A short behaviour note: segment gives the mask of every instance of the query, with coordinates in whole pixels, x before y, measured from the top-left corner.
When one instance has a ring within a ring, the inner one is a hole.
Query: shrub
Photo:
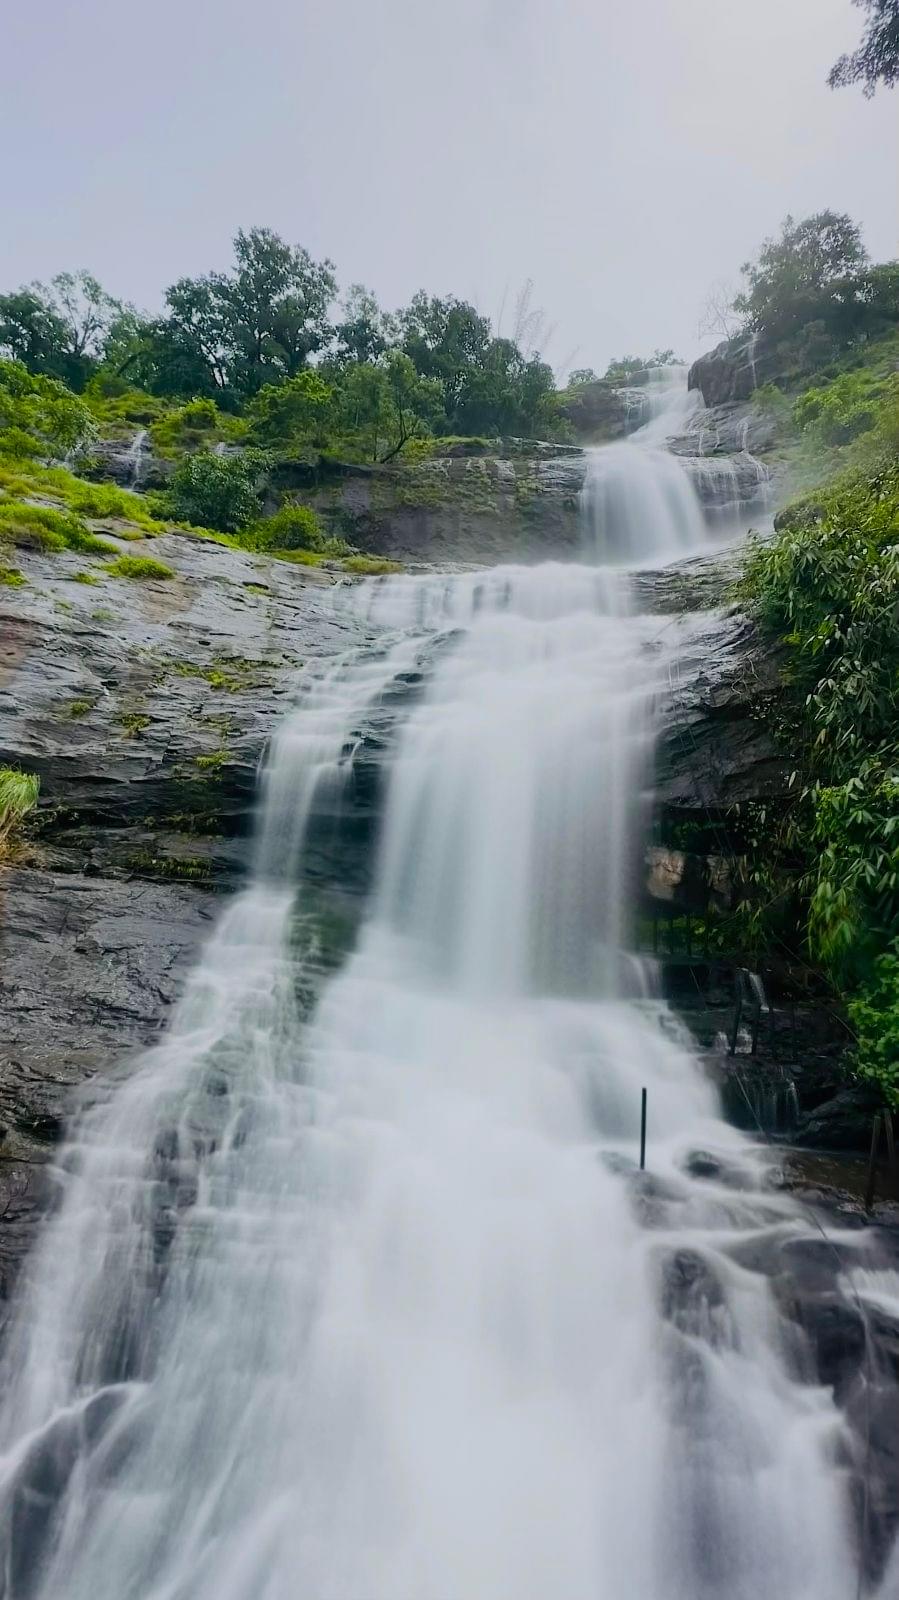
[[[182,460],[173,477],[169,497],[170,510],[177,519],[227,533],[233,533],[245,528],[258,516],[260,495],[258,486],[261,473],[268,459],[261,451],[246,451],[237,456],[218,456],[208,451],[201,451]]]
[[[856,990],[859,1070],[882,1081],[887,1094],[894,1095],[899,1074],[888,1062],[889,1049],[878,1043],[878,1028],[885,1041],[896,1024],[897,994],[889,995],[899,945],[899,637],[895,621],[899,608],[899,465],[894,459],[870,472],[853,471],[791,506],[778,516],[776,539],[754,544],[743,585],[766,627],[781,637],[787,649],[786,732],[810,780],[795,809],[792,842],[807,899],[806,937],[811,954],[840,982]]]
[[[252,435],[265,444],[283,447],[308,443],[321,447],[328,443],[333,422],[334,390],[318,373],[308,368],[283,382],[265,385],[254,398],[247,409]]]
[[[91,533],[79,517],[70,512],[20,501],[0,501],[0,542],[5,538],[15,545],[48,553],[65,549],[98,554],[115,554],[115,546]]]
[[[254,525],[246,537],[246,541],[253,549],[274,551],[303,550],[321,554],[326,553],[330,546],[342,545],[343,541],[327,539],[314,512],[310,507],[289,503],[284,505],[272,516]]]
[[[886,1100],[895,1108],[899,1103],[899,952],[895,946],[875,960],[871,977],[848,1006],[849,1021],[856,1035],[856,1068],[861,1076],[875,1082],[883,1089]]]
[[[66,549],[75,533],[87,533],[86,528],[67,513],[50,508],[13,501],[0,504],[0,540],[5,539],[20,547],[50,552]]]
[[[873,431],[880,420],[882,404],[899,402],[899,380],[894,376],[885,383],[877,381],[868,369],[854,372],[844,372],[827,385],[810,388],[794,403],[794,418],[799,429],[817,439],[822,445],[839,446],[849,443],[860,435]]]
[[[0,452],[7,454],[29,454],[25,440],[34,440],[38,447],[35,453],[60,454],[76,447],[93,434],[96,428],[89,408],[57,379],[29,373],[24,365],[16,361],[0,360]]]
[[[27,581],[22,573],[16,568],[10,567],[4,564],[0,563],[0,586],[17,587],[24,585]]]
[[[150,434],[154,449],[159,455],[170,456],[202,447],[207,449],[211,442],[225,437],[235,439],[241,437],[245,431],[244,425],[236,419],[221,412],[213,399],[203,397],[190,400],[185,404],[170,410],[152,424]]]
[[[104,570],[111,576],[144,581],[155,580],[168,580],[175,576],[173,569],[163,562],[154,558],[123,555]]]
[[[40,780],[36,775],[28,774],[14,768],[0,767],[0,856],[6,852],[11,834],[19,828],[25,817],[36,805],[40,787]]]

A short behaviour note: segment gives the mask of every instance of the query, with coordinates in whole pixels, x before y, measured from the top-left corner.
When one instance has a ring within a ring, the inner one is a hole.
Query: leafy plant
[[[219,456],[205,450],[184,458],[175,472],[169,493],[169,502],[173,515],[177,518],[226,533],[234,533],[246,527],[258,517],[260,497],[259,479],[269,459],[262,452],[248,449],[237,456]]]
[[[861,1076],[875,1082],[883,1091],[888,1102],[894,1107],[899,1105],[899,949],[894,945],[875,960],[870,978],[848,1005],[848,1017],[856,1037],[856,1068]]]
[[[315,513],[311,508],[288,502],[271,516],[254,525],[243,540],[253,549],[278,551],[305,550],[323,554],[345,554],[351,548],[342,540],[329,538],[323,531]]]
[[[93,535],[83,522],[72,513],[30,503],[13,500],[0,502],[0,543],[5,539],[15,545],[48,553],[69,549],[88,553],[107,554],[115,552],[115,546]]]
[[[95,432],[94,420],[88,407],[61,382],[54,378],[30,373],[21,361],[0,359],[0,453],[20,457],[36,454],[62,454],[81,444]]]
[[[105,570],[108,575],[121,578],[141,581],[168,580],[175,576],[173,569],[165,563],[155,558],[123,555],[109,565]]]
[[[8,851],[11,835],[20,828],[24,819],[37,803],[40,787],[40,779],[35,775],[26,773],[16,768],[0,767],[0,858]]]
[[[890,967],[878,965],[899,941],[899,505],[899,463],[893,457],[871,472],[856,470],[796,502],[778,517],[776,539],[756,542],[750,554],[743,587],[765,627],[783,638],[788,654],[793,748],[803,750],[808,782],[796,815],[796,844],[804,860],[803,885],[807,898],[806,936],[811,954],[849,988],[874,985],[880,997]],[[873,1072],[880,1057],[867,1043],[859,1056]],[[881,999],[858,1002],[880,1006]]]

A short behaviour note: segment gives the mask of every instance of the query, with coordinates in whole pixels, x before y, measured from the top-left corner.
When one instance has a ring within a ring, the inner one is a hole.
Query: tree
[[[259,515],[260,501],[259,479],[268,459],[263,452],[247,450],[236,456],[220,456],[208,451],[200,451],[184,457],[172,478],[169,499],[173,515],[188,522],[229,533],[236,532],[249,525]]]
[[[570,388],[582,386],[600,381],[598,375],[593,369],[588,367],[574,370],[570,373],[567,386]]]
[[[495,338],[489,345],[480,363],[469,370],[455,410],[454,423],[460,432],[475,434],[528,435],[550,423],[548,400],[555,388],[552,370],[536,356],[526,358],[513,340]]]
[[[60,315],[65,331],[65,353],[75,361],[98,360],[110,327],[122,308],[120,303],[107,293],[93,275],[82,269],[74,273],[60,273],[51,280],[51,303]]]
[[[430,424],[443,416],[443,391],[439,380],[419,376],[411,359],[403,351],[391,351],[386,358],[385,371],[389,401],[387,420],[392,436],[388,447],[380,460],[388,461],[397,455],[411,438],[420,437],[431,431]]]
[[[716,335],[722,339],[730,339],[739,331],[740,319],[734,308],[734,301],[738,292],[733,283],[719,278],[710,288],[705,298],[697,328],[697,336],[701,338],[710,335]]]
[[[31,371],[48,373],[60,377],[78,391],[82,388],[99,360],[110,327],[122,308],[89,272],[82,270],[74,273],[59,273],[48,286],[35,282],[10,295],[0,296],[0,346],[25,363]]]
[[[48,371],[59,357],[63,347],[65,334],[62,318],[35,285],[4,295],[0,295],[0,348],[13,359],[22,362],[32,373]]]
[[[350,285],[341,306],[342,316],[335,329],[337,340],[336,354],[338,361],[369,363],[377,361],[396,340],[398,331],[396,319],[381,310],[374,295],[361,284]]]
[[[166,291],[166,302],[169,308],[168,328],[159,328],[160,335],[181,351],[188,367],[200,367],[204,369],[206,383],[217,389],[225,389],[227,382],[226,332],[221,301],[221,277],[210,276],[197,279],[181,278]]]
[[[341,372],[335,396],[337,427],[351,449],[361,444],[364,455],[372,461],[388,462],[397,456],[411,439],[427,436],[445,421],[442,388],[438,380],[421,376],[403,351],[391,350],[378,362],[357,362]]]
[[[93,418],[86,404],[57,379],[41,374],[31,374],[21,362],[0,360],[0,453],[14,455],[37,455],[58,456],[80,444],[94,433]]]
[[[215,295],[221,305],[226,343],[232,362],[232,381],[242,392],[254,395],[265,382],[280,376],[292,377],[304,366],[309,356],[323,348],[332,331],[326,318],[337,286],[331,261],[316,263],[305,249],[288,245],[267,227],[239,231],[234,242],[236,269],[227,277],[215,280]]]
[[[235,267],[228,273],[212,273],[195,279],[181,278],[166,293],[174,337],[189,367],[201,363],[208,373],[207,383],[221,390],[231,388],[241,395],[254,396],[265,384],[296,375],[311,354],[323,348],[331,333],[326,314],[337,286],[331,261],[316,263],[305,249],[288,245],[269,228],[241,229],[234,240]]]
[[[879,82],[890,88],[899,80],[899,0],[853,0],[854,4],[868,12],[860,46],[855,52],[841,56],[829,74],[828,83],[833,88],[861,82],[865,97],[872,97]]]
[[[454,419],[459,399],[472,370],[483,363],[490,340],[490,325],[488,319],[479,315],[472,305],[452,297],[441,299],[418,292],[406,310],[399,314],[403,350],[421,375],[437,379],[442,387],[445,413],[449,422]]]
[[[308,442],[320,448],[327,444],[333,413],[333,389],[314,369],[307,369],[280,383],[265,385],[250,403],[247,412],[254,436],[267,445],[287,446]]]
[[[734,300],[734,308],[744,319],[747,328],[777,338],[787,337],[808,321],[817,320],[846,332],[853,324],[853,312],[862,302],[863,272],[867,259],[858,228],[847,215],[826,210],[797,222],[790,215],[785,219],[779,239],[766,239],[756,261],[745,263],[741,269],[747,286]]]

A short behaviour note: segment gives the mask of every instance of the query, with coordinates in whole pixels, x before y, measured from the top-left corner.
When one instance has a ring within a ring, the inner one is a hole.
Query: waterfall
[[[127,452],[126,461],[130,480],[133,487],[137,488],[142,480],[147,443],[149,435],[147,430],[140,430],[136,434]]]
[[[224,913],[163,1039],[76,1122],[61,1162],[62,1203],[43,1231],[6,1345],[0,1437],[0,1594],[7,1600],[553,1600],[845,1600],[856,1592],[839,1416],[828,1391],[800,1380],[765,1280],[739,1253],[767,1227],[802,1231],[789,1200],[763,1190],[753,1147],[719,1120],[716,1096],[628,944],[651,779],[653,708],[673,630],[634,611],[625,573],[551,564],[448,577],[397,577],[340,590],[336,601],[367,616],[372,643],[306,682],[268,757],[253,883]],[[296,868],[315,806],[340,799],[366,710],[417,674],[421,692],[397,716],[375,890],[355,948],[307,1017],[298,1005]],[[654,446],[635,443],[599,518],[604,549],[672,552],[689,530],[668,477],[644,495],[640,476],[659,472]],[[649,1178],[635,1171],[641,1087],[650,1106]],[[728,1180],[691,1176],[691,1152],[717,1151]],[[588,537],[600,545],[587,493]]]
[[[647,420],[623,442],[596,447],[587,451],[587,467],[581,499],[589,556],[604,562],[633,565],[652,560],[668,561],[702,548],[707,523],[686,462],[663,447],[668,440],[687,429],[701,402],[696,391],[687,391],[685,366],[650,369],[644,412]]]

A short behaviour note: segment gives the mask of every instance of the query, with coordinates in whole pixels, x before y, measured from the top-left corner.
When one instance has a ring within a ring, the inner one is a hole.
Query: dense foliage
[[[879,83],[889,87],[899,81],[899,0],[852,0],[868,13],[861,42],[856,51],[841,57],[831,71],[828,80],[832,88],[860,82],[867,97],[871,97]]]
[[[42,375],[33,375],[18,361],[0,360],[0,456],[27,457],[41,453],[64,454],[85,441],[94,432],[94,421],[89,409],[59,381]]]
[[[777,238],[765,239],[756,260],[743,264],[744,288],[732,301],[730,311],[739,318],[739,328],[730,335],[731,344],[741,345],[749,334],[761,340],[768,369],[778,373],[777,383],[787,387],[843,360],[848,352],[862,350],[868,341],[881,338],[899,323],[899,262],[870,265],[857,226],[845,214],[825,210],[798,222],[788,215]]]
[[[463,300],[417,294],[407,308],[387,314],[363,285],[352,285],[338,306],[334,265],[286,242],[268,228],[253,228],[236,234],[232,267],[176,282],[165,291],[166,314],[150,318],[109,296],[89,273],[60,274],[47,286],[35,282],[0,297],[0,348],[34,374],[62,379],[104,415],[128,408],[137,424],[157,423],[156,443],[164,443],[153,403],[184,401],[196,408],[188,422],[230,436],[222,418],[244,416],[259,439],[287,450],[333,449],[367,460],[392,459],[410,440],[427,434],[551,436],[560,429],[551,368],[512,340],[493,336],[489,321]]]
[[[775,540],[758,542],[750,555],[745,584],[764,626],[784,640],[789,653],[790,692],[786,709],[786,732],[808,781],[792,813],[791,849],[804,864],[805,933],[810,953],[856,996],[860,1069],[879,1078],[890,1093],[899,1090],[899,1072],[884,1072],[873,1014],[882,1009],[883,1030],[896,1024],[897,993],[888,986],[899,951],[899,485],[899,460],[888,450],[876,468],[856,468],[828,487],[794,504],[779,519]]]
[[[230,457],[202,450],[183,457],[172,478],[169,500],[173,514],[183,521],[227,533],[237,532],[258,518],[260,509],[261,475],[267,463],[267,457],[259,451],[247,450],[236,456]]]
[[[660,350],[656,349],[651,357],[645,358],[633,356],[626,356],[612,360],[609,364],[604,375],[605,381],[620,384],[632,383],[645,377],[647,372],[652,369],[680,364],[672,349]]]

